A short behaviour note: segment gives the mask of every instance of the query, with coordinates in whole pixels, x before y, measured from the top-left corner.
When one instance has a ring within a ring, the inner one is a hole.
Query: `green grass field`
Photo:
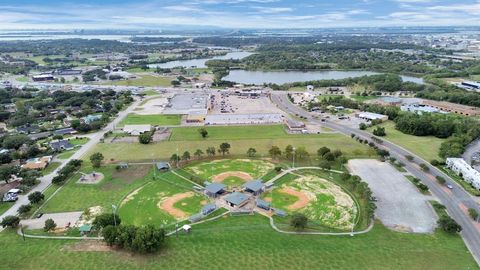
[[[150,115],[141,115],[130,113],[120,122],[118,126],[131,125],[135,125],[148,124],[162,126],[173,126],[181,124],[181,115],[166,115],[162,114]]]
[[[330,231],[340,231],[351,230],[354,220],[359,221],[356,229],[363,229],[369,224],[363,221],[367,216],[359,217],[357,213],[362,213],[365,211],[357,208],[360,206],[355,202],[360,200],[352,197],[355,196],[337,184],[340,174],[331,172],[319,171],[309,171],[303,170],[295,172],[295,174],[288,174],[278,180],[275,185],[272,191],[262,194],[263,198],[271,202],[273,207],[281,209],[291,214],[295,212],[300,212],[305,214],[309,219],[309,224],[307,229],[311,230]],[[304,194],[309,200],[308,204],[301,208],[297,209],[290,209],[300,198],[293,194],[289,194],[284,191],[284,187]],[[288,219],[277,219],[279,225],[289,230]]]
[[[189,151],[192,155],[197,149],[201,149],[205,152],[206,147],[212,146],[218,148],[221,143],[225,142],[229,142],[231,146],[230,155],[239,155],[244,156],[250,147],[257,149],[257,156],[262,157],[268,156],[268,150],[274,145],[284,149],[288,144],[297,147],[305,146],[311,155],[315,155],[318,148],[325,146],[331,147],[333,149],[341,149],[347,155],[351,157],[372,157],[376,155],[374,151],[368,147],[357,142],[343,135],[337,134],[322,134],[309,136],[299,135],[292,135],[297,137],[276,139],[236,139],[238,140],[223,139],[213,140],[213,139],[190,141],[165,141],[144,145],[133,143],[98,144],[86,155],[87,157],[94,152],[100,152],[104,155],[106,160],[123,161],[136,161],[140,160],[145,161],[154,159],[161,160],[169,160],[172,154],[178,151],[181,155],[185,151]]]
[[[175,218],[159,208],[158,204],[164,199],[178,193],[192,191],[192,184],[171,173],[158,173],[155,180],[153,180],[154,175],[151,171],[147,178],[148,183],[144,186],[134,191],[124,199],[119,209],[119,215],[125,224],[141,225],[148,224],[156,225],[163,224],[167,225],[176,221]],[[180,207],[174,206],[190,215],[198,212],[201,208],[200,201],[205,200],[204,196],[196,195],[190,198],[186,198],[178,202]],[[182,203],[188,203],[183,206]]]
[[[10,208],[14,203],[12,202],[0,202],[0,215],[2,214]]]
[[[62,164],[59,162],[51,162],[42,172],[43,175],[46,175],[51,173],[52,172]]]
[[[0,246],[9,247],[2,250],[2,268],[9,269],[137,269],[225,269],[226,265],[230,269],[348,269],[396,269],[400,270],[451,269],[479,269],[459,236],[453,236],[438,232],[433,234],[412,234],[393,232],[378,223],[370,233],[351,237],[296,235],[279,234],[271,229],[265,216],[256,216],[228,217],[196,226],[190,234],[179,234],[178,238],[170,237],[164,250],[155,255],[133,255],[126,252],[92,252],[78,251],[79,241],[36,239],[23,240],[10,229],[0,233]]]
[[[386,134],[387,134],[384,138],[418,155],[424,159],[429,162],[434,159],[440,160],[439,151],[441,143],[445,141],[444,139],[437,138],[433,136],[416,136],[405,134],[395,129],[394,122],[389,121],[379,125],[385,128]],[[367,129],[372,132],[375,127]]]
[[[42,211],[46,213],[54,212],[77,211],[82,211],[89,207],[100,206],[110,209],[111,204],[118,204],[128,194],[133,190],[141,186],[149,181],[148,174],[152,167],[148,165],[141,165],[131,166],[127,169],[116,171],[114,165],[105,165],[95,170],[88,165],[84,165],[80,171],[86,173],[94,171],[103,173],[105,177],[99,184],[80,184],[76,182],[80,178],[80,174],[74,175],[51,200],[44,205]]]
[[[110,81],[103,83],[106,84],[110,85],[127,86],[140,86],[144,87],[165,86],[171,86],[172,77],[158,76],[149,75],[141,73],[140,73],[138,74],[137,74],[140,78],[126,80],[114,81]]]
[[[268,173],[274,168],[274,164],[263,160],[253,159],[219,159],[213,161],[207,162],[195,163],[191,164],[183,169],[203,179],[209,179],[213,176],[225,172],[235,171],[244,172],[250,174],[254,178],[259,178]],[[241,179],[238,180],[242,181]]]
[[[199,127],[181,127],[172,129],[171,141],[182,141],[207,140],[229,139],[227,140],[250,139],[262,139],[267,138],[271,139],[284,138],[292,138],[299,137],[299,135],[295,135],[287,134],[283,125],[270,125],[266,126],[234,126],[224,127],[220,126],[212,127],[204,127],[208,131],[208,135],[204,140],[198,131]],[[305,137],[312,137],[309,135],[302,135]]]

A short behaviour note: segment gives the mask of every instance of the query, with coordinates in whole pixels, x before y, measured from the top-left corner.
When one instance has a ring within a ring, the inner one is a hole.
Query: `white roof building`
[[[152,126],[150,125],[125,125],[123,129],[124,132],[129,134],[132,135],[137,136],[143,133],[148,132],[152,129]]]
[[[361,112],[356,114],[357,117],[363,119],[370,121],[375,120],[379,120],[384,121],[388,120],[388,116],[386,115],[379,114],[368,112]]]
[[[413,104],[406,104],[408,105],[403,105],[399,108],[401,108],[401,111],[405,111],[412,112],[419,114],[426,113],[445,113],[440,110],[436,108],[429,106],[425,105]]]
[[[460,158],[447,158],[446,161],[446,166],[454,172],[461,177],[468,183],[478,190],[480,190],[480,173],[467,163],[464,159]]]

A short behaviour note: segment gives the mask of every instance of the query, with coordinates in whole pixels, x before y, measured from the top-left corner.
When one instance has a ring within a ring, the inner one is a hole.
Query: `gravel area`
[[[377,200],[376,217],[381,220],[384,225],[395,230],[404,232],[427,233],[433,232],[436,225],[437,216],[428,201],[431,197],[421,194],[411,182],[401,173],[388,163],[382,162],[376,160],[358,159],[358,160],[349,160],[348,167],[352,174],[360,176],[363,181],[367,182]]]

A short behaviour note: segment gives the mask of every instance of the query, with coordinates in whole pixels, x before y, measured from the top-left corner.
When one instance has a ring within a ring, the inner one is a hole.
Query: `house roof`
[[[142,133],[150,131],[152,127],[148,124],[146,125],[125,125],[123,129],[124,132],[131,133],[135,132]]]
[[[248,182],[243,185],[244,188],[250,190],[254,192],[260,191],[263,187],[264,186],[262,182],[263,181],[256,179],[258,180],[253,180]]]
[[[70,149],[74,147],[69,141],[65,140],[61,140],[53,142],[50,143],[50,147],[54,149],[55,150]]]
[[[211,203],[204,205],[202,208],[201,212],[204,213],[209,213],[214,210],[216,209],[216,205],[212,203]]]
[[[242,193],[237,192],[233,192],[235,193],[230,194],[227,196],[225,198],[226,201],[235,205],[240,205],[244,203],[244,202],[248,200],[248,196]]]
[[[208,185],[204,188],[210,193],[217,193],[223,190],[226,186],[224,184],[218,183],[212,183]]]
[[[157,169],[161,170],[162,169],[169,169],[170,167],[168,163],[164,162],[160,162],[156,163],[156,165]]]
[[[75,129],[71,128],[62,128],[64,129],[59,129],[54,131],[55,134],[57,135],[61,135],[77,133],[77,131]]]
[[[258,207],[265,208],[269,208],[271,204],[270,203],[265,201],[261,199],[256,199],[256,204]]]

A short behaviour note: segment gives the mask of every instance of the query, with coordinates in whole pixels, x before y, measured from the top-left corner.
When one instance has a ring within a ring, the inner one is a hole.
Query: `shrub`
[[[20,218],[16,216],[5,216],[0,224],[3,228],[8,227],[15,228],[19,225],[20,221]]]
[[[290,225],[296,229],[303,229],[307,226],[308,220],[308,219],[304,214],[300,213],[296,213],[294,214],[293,214],[290,221]]]
[[[422,171],[427,172],[430,170],[428,166],[429,165],[427,165],[423,163],[422,163],[419,165],[422,170]]]
[[[454,220],[450,217],[446,215],[442,215],[438,221],[438,226],[444,231],[451,234],[456,233],[458,233],[462,231],[462,227]]]
[[[443,185],[446,183],[446,179],[444,177],[440,176],[436,176],[436,178],[437,182]]]
[[[44,231],[47,232],[48,232],[55,229],[57,225],[56,224],[53,219],[50,218],[45,221],[44,227]]]

